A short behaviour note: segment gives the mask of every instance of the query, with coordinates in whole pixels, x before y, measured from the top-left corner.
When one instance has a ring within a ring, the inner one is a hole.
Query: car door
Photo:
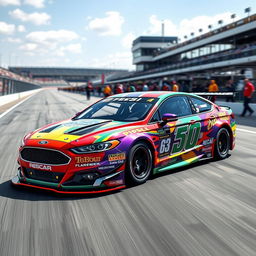
[[[197,153],[197,148],[199,148],[198,142],[200,137],[201,131],[201,124],[200,119],[193,109],[191,104],[186,96],[180,95],[176,95],[178,96],[173,96],[164,101],[159,107],[156,114],[160,120],[163,115],[167,113],[171,114],[175,114],[177,116],[177,120],[168,122],[164,125],[159,122],[158,131],[159,140],[156,145],[157,151],[157,166],[156,170],[161,171],[173,168],[187,164],[194,161],[200,157]]]
[[[213,104],[208,101],[198,97],[194,96],[188,96],[189,100],[190,101],[192,105],[192,109],[194,108],[196,115],[200,118],[201,126],[201,134],[199,140],[199,144],[201,144],[201,153],[205,156],[202,156],[208,158],[212,157],[213,153],[213,149],[214,139],[216,134],[213,128],[214,128],[215,125],[217,121],[217,116],[214,109]]]

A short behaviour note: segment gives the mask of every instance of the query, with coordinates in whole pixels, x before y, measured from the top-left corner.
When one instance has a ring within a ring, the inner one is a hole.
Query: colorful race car
[[[60,193],[96,193],[122,189],[128,184],[140,184],[146,182],[150,175],[184,166],[202,160],[212,158],[224,159],[235,146],[236,124],[231,108],[221,107],[205,99],[194,94],[170,92],[134,92],[114,95],[101,100],[78,113],[71,119],[45,126],[25,136],[20,147],[18,162],[20,166],[17,175],[11,180],[14,185],[34,187],[54,191]]]

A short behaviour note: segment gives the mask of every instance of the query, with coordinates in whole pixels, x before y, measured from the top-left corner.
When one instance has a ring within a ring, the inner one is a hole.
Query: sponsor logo
[[[112,154],[108,155],[108,160],[111,161],[125,160],[125,153],[118,153],[116,154]]]
[[[207,127],[208,130],[210,130],[215,124],[217,120],[216,119],[216,118],[209,120]]]
[[[48,141],[42,140],[43,141],[39,141],[38,144],[48,144]]]
[[[108,165],[110,166],[104,166],[98,167],[99,170],[112,169],[113,169],[117,166],[113,165]]]
[[[102,158],[98,156],[96,157],[91,157],[85,156],[87,157],[75,157],[75,160],[77,164],[92,163],[97,163],[101,161],[102,159]]]
[[[229,120],[229,117],[226,112],[220,112],[218,115],[221,120]]]
[[[123,101],[132,102],[138,102],[142,100],[142,98],[129,98],[131,97],[125,98],[120,98],[122,97],[118,98],[113,98],[112,101],[115,102]]]
[[[50,166],[41,164],[29,163],[29,166],[32,168],[43,170],[47,170],[51,171],[52,169],[52,167]]]
[[[211,139],[204,140],[202,143],[204,146],[209,145],[211,145],[213,142],[213,138],[209,138]]]
[[[149,130],[150,129],[144,127],[142,128],[135,129],[125,132],[122,133],[125,135],[127,135],[136,133],[145,132]]]
[[[88,167],[97,166],[101,164],[99,163],[85,163],[83,164],[77,164],[74,166],[80,168],[83,167]]]

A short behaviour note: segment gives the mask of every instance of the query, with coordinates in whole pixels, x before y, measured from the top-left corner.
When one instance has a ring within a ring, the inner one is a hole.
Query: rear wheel
[[[226,128],[222,128],[218,131],[215,146],[215,158],[218,159],[222,159],[226,158],[229,152],[230,146],[230,136],[228,131]]]
[[[127,163],[126,174],[127,179],[129,183],[136,184],[140,184],[146,182],[151,172],[152,168],[152,154],[147,144],[146,144],[142,142],[135,144],[131,149],[129,155]]]

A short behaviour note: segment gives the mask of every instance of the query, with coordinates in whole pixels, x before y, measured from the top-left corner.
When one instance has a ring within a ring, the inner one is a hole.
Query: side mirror
[[[162,118],[162,122],[165,123],[175,121],[179,120],[178,119],[177,115],[168,113],[164,113],[166,114],[163,114]]]

